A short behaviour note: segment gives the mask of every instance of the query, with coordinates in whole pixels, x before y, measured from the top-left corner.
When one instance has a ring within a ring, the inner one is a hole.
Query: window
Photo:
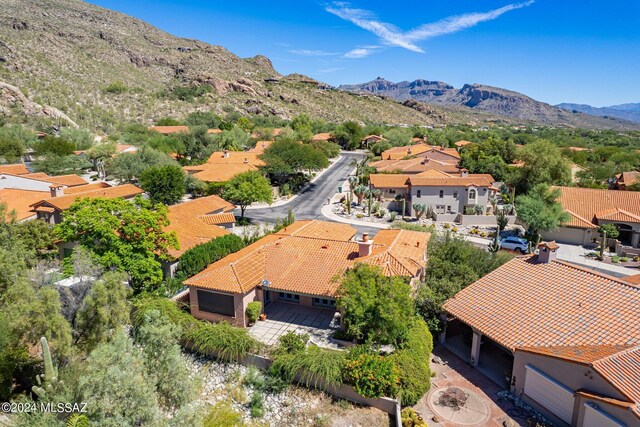
[[[296,294],[287,293],[281,292],[279,292],[279,299],[284,301],[291,302],[299,303],[300,299],[300,296]]]
[[[444,192],[445,191],[441,190],[439,192],[439,198],[443,198],[444,194]]]
[[[436,213],[440,214],[444,214],[445,212],[445,206],[443,205],[436,205]]]
[[[459,192],[455,191],[453,193],[453,198],[456,199],[458,198],[458,193]]]
[[[476,199],[476,191],[475,189],[471,189],[469,192],[469,199]]]
[[[417,198],[421,198],[421,190],[417,190],[416,196]]]
[[[311,303],[315,306],[331,308],[335,308],[336,304],[335,300],[329,299],[320,298],[316,298],[314,297]]]
[[[394,194],[396,193],[395,189],[389,189],[388,192],[390,194]]]
[[[206,291],[201,290],[197,290],[198,308],[201,311],[211,313],[219,314],[231,317],[235,317],[234,296],[232,295]]]
[[[447,207],[447,213],[451,213],[451,207],[449,204]]]

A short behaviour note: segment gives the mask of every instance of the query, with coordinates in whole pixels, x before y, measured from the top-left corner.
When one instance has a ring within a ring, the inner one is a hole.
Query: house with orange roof
[[[62,213],[66,210],[70,208],[72,204],[78,200],[85,198],[96,199],[111,199],[121,197],[125,199],[131,199],[137,195],[142,194],[143,190],[132,184],[126,184],[118,186],[111,186],[103,182],[84,186],[72,187],[67,187],[64,185],[51,185],[50,190],[50,197],[39,200],[31,205],[32,210],[36,213],[38,219],[40,219],[51,224],[59,224],[62,220]]]
[[[490,205],[489,200],[497,191],[493,186],[494,180],[492,176],[487,174],[469,174],[464,168],[456,174],[450,174],[434,169],[416,174],[370,174],[370,188],[380,190],[387,207],[392,210],[402,210],[402,202],[394,200],[400,193],[407,202],[403,204],[407,210],[406,215],[415,216],[415,210],[412,204],[423,204],[432,209],[436,215],[452,215],[463,214],[470,209],[481,206],[483,214],[487,212]],[[447,221],[455,218],[448,218]]]
[[[169,135],[174,133],[178,133],[182,132],[187,133],[189,132],[189,126],[179,125],[177,126],[152,126],[148,128],[148,130],[158,132],[165,135]]]
[[[545,239],[577,245],[591,245],[599,238],[598,227],[603,224],[611,223],[615,225],[619,233],[615,247],[616,252],[620,255],[640,255],[640,192],[570,187],[552,187],[561,191],[558,201],[570,216],[570,220],[561,227],[543,234]]]
[[[417,144],[399,147],[394,147],[384,151],[381,154],[381,160],[397,160],[417,157],[433,159],[446,162],[457,163],[460,161],[460,156],[458,152],[455,148],[448,148],[436,146],[432,146],[427,144]]]
[[[248,150],[248,152],[253,153],[261,154],[274,142],[272,141],[257,141],[254,147]]]
[[[627,187],[640,182],[640,171],[630,171],[626,172],[623,172],[615,176],[616,179],[615,188],[619,190],[627,190]]]
[[[451,174],[455,174],[459,172],[458,161],[445,161],[432,159],[428,157],[419,157],[417,158],[398,160],[381,160],[369,163],[369,166],[374,168],[381,173],[391,173],[414,174],[425,172],[429,170],[436,170]]]
[[[79,176],[74,174],[54,176],[50,176],[45,173],[37,173],[13,174],[0,171],[0,189],[14,189],[38,191],[48,192],[51,185],[63,185],[69,187],[73,187],[87,185],[87,181]]]
[[[502,384],[557,425],[585,427],[624,426],[640,425],[640,297],[640,287],[625,280],[609,276],[556,259],[558,245],[552,242],[540,243],[538,255],[516,257],[459,292],[443,305],[445,328],[438,338],[440,342],[498,383]]]
[[[5,174],[16,175],[20,175],[29,174],[30,172],[23,163],[18,163],[20,164],[10,164],[0,165],[0,174],[7,173]]]
[[[368,135],[363,138],[361,142],[364,147],[369,148],[369,146],[381,141],[386,141],[386,137],[385,139],[382,135]]]
[[[188,166],[182,167],[185,171],[204,182],[216,182],[220,183],[228,181],[238,174],[249,171],[256,170],[260,167],[264,166],[264,162],[258,157],[261,153],[257,152],[243,152],[225,150],[220,152],[214,152],[207,161],[207,162],[201,165]]]
[[[179,262],[180,257],[187,251],[200,244],[206,243],[213,239],[229,234],[235,223],[235,218],[233,213],[234,205],[215,195],[212,195],[177,204],[169,207],[167,217],[170,223],[164,230],[168,232],[175,232],[179,245],[179,249],[169,249],[170,260],[161,262],[166,276],[173,277]]]
[[[349,225],[313,220],[305,220],[296,222],[274,234],[268,235],[254,243],[210,265],[204,271],[184,281],[189,290],[189,297],[192,315],[199,319],[211,321],[228,321],[237,326],[247,326],[246,307],[251,301],[261,301],[265,307],[274,302],[306,306],[335,311],[335,299],[339,283],[334,279],[359,262],[379,266],[385,275],[417,279],[423,275],[426,261],[426,250],[429,234],[404,230],[382,230],[371,240],[367,234],[357,241],[353,239],[357,231]]]
[[[8,213],[15,213],[17,222],[34,219],[36,218],[36,214],[32,209],[31,205],[49,196],[49,191],[26,190],[9,188],[0,189],[0,205],[3,204],[7,206]]]
[[[462,140],[455,142],[454,144],[458,150],[459,151],[464,147],[474,143],[470,141]]]
[[[319,133],[314,135],[311,140],[314,141],[333,141],[333,139],[334,139],[332,134],[328,132],[323,132],[325,133]]]

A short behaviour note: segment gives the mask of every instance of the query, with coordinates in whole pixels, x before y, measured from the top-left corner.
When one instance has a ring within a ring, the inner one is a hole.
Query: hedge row
[[[240,237],[233,234],[229,234],[214,239],[210,241],[196,246],[188,250],[180,257],[180,261],[175,275],[179,280],[184,280],[204,270],[210,264],[222,258],[243,248],[245,245],[243,241]]]
[[[210,356],[214,355],[224,360],[237,362],[249,353],[257,352],[261,346],[259,342],[250,336],[247,329],[234,327],[226,322],[222,322],[214,324],[206,321],[199,321],[182,309],[174,302],[165,298],[149,296],[137,299],[134,303],[133,323],[136,328],[140,325],[144,318],[144,314],[155,309],[181,329],[180,340],[182,344],[201,354]]]
[[[407,338],[393,355],[397,367],[400,373],[400,397],[403,406],[415,405],[422,397],[430,388],[430,355],[433,349],[433,339],[430,331],[426,323],[423,319],[416,319],[409,330]]]

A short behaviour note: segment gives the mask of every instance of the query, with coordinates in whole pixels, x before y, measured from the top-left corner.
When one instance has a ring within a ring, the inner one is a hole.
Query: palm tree
[[[363,185],[358,185],[353,191],[358,200],[358,205],[362,204],[362,202],[366,194],[369,190],[367,186]]]

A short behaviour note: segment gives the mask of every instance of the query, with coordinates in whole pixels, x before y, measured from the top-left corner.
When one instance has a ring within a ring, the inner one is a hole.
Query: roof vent
[[[224,150],[223,157],[224,158],[229,158],[229,152],[228,150]]]

